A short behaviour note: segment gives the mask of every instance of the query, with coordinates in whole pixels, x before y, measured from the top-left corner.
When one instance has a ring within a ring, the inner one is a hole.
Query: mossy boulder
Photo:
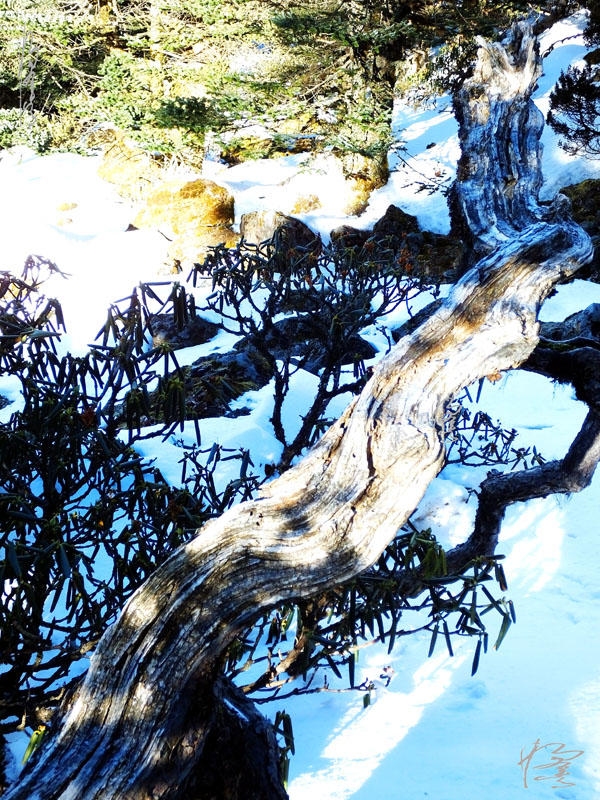
[[[573,217],[577,223],[590,223],[593,231],[593,229],[600,230],[600,179],[589,179],[582,182],[565,187],[561,189],[561,193],[567,196],[571,200]]]
[[[135,227],[149,227],[165,229],[175,236],[185,234],[196,233],[210,227],[226,227],[234,222],[234,199],[227,189],[208,179],[199,178],[194,180],[178,180],[166,181],[157,186],[148,196],[143,207],[134,220]]]
[[[366,209],[372,192],[386,184],[389,177],[389,171],[386,157],[372,157],[356,152],[349,152],[341,156],[342,169],[350,195],[343,212],[350,215],[359,215]]]

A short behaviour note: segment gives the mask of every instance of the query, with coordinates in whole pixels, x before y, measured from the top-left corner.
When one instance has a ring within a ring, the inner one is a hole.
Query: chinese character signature
[[[533,759],[537,752],[545,749],[554,747],[556,749],[551,750],[552,755],[551,760],[547,763],[536,765],[531,768],[537,770],[552,769],[553,775],[539,775],[534,778],[535,781],[554,780],[553,789],[568,786],[576,786],[574,782],[565,781],[564,779],[573,760],[583,754],[584,750],[564,750],[565,745],[562,743],[553,742],[541,745],[538,738],[533,747],[529,753],[524,754],[524,749],[521,750],[521,759],[517,764],[522,768],[524,784],[524,788],[528,788],[527,781],[527,773]]]

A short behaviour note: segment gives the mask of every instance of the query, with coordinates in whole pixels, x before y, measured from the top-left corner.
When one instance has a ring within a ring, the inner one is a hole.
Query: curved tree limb
[[[495,551],[502,521],[509,505],[557,493],[568,494],[581,491],[589,485],[600,459],[600,304],[593,304],[587,308],[572,315],[562,322],[547,322],[541,324],[540,342],[521,367],[562,383],[571,383],[575,389],[577,398],[588,404],[589,411],[581,428],[563,459],[550,462],[529,470],[501,474],[493,469],[480,485],[478,506],[473,532],[467,541],[458,545],[446,554],[449,573],[458,573],[474,558],[481,555],[492,555]]]
[[[568,494],[581,491],[589,485],[600,459],[600,327],[600,305],[594,304],[559,323],[541,323],[543,338],[522,367],[563,383],[571,383],[575,389],[577,397],[588,405],[589,410],[581,429],[573,441],[565,457],[528,470],[501,474],[492,470],[480,486],[478,507],[473,532],[467,541],[458,545],[447,554],[448,572],[460,572],[469,561],[478,555],[492,555],[496,547],[502,521],[509,505],[557,493]]]
[[[490,472],[480,486],[478,507],[473,532],[467,541],[458,545],[447,553],[448,570],[452,573],[460,572],[469,561],[480,555],[492,555],[496,547],[502,521],[509,505],[558,493],[566,494],[580,491],[589,485],[600,458],[600,415],[592,409],[588,414],[580,431],[562,460],[556,460],[531,469],[518,472],[502,473]]]
[[[600,304],[596,303],[570,316],[562,322],[546,322],[541,324],[541,334],[539,344],[522,366],[526,370],[532,371],[563,383],[572,383],[578,399],[584,402],[592,409],[600,410]]]
[[[299,464],[263,489],[257,500],[241,504],[203,526],[195,539],[178,550],[130,599],[117,623],[102,638],[77,696],[59,728],[8,796],[8,800],[123,800],[178,797],[213,725],[214,705],[212,688],[222,653],[235,636],[259,614],[286,599],[310,597],[369,568],[420,501],[428,484],[444,465],[444,406],[465,386],[483,376],[515,367],[527,358],[538,341],[538,308],[556,283],[570,276],[593,254],[589,236],[565,216],[563,206],[538,206],[540,116],[529,97],[541,70],[537,43],[526,27],[518,27],[506,47],[482,44],[476,73],[456,98],[463,150],[461,174],[454,193],[455,214],[461,214],[472,233],[473,247],[484,256],[455,286],[437,312],[399,342],[379,364],[361,395]]]

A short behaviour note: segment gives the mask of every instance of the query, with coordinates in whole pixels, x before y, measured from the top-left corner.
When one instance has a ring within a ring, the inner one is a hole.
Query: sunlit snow
[[[525,800],[586,800],[600,795],[600,594],[597,539],[600,504],[600,476],[583,494],[517,504],[508,510],[499,546],[518,619],[499,649],[482,657],[476,677],[470,678],[473,642],[461,641],[450,659],[442,639],[428,661],[429,633],[399,639],[390,655],[386,647],[374,646],[360,651],[356,682],[373,680],[377,686],[370,706],[363,709],[362,692],[322,692],[262,708],[273,715],[282,706],[292,715],[297,751],[291,762],[289,794],[292,800],[464,800],[472,797],[505,800],[525,792]],[[68,331],[61,348],[82,353],[104,323],[108,304],[128,295],[139,282],[166,278],[161,271],[168,243],[157,231],[128,231],[132,208],[95,174],[99,159],[63,154],[39,158],[24,150],[0,156],[1,269],[18,271],[30,253],[54,260],[65,276],[53,275],[43,289],[63,303]],[[205,172],[235,193],[237,222],[245,211],[268,208],[290,213],[298,197],[309,192],[320,197],[321,208],[298,216],[325,236],[341,221],[367,229],[394,203],[417,216],[422,227],[445,233],[450,225],[443,193],[429,193],[422,185],[452,179],[458,156],[457,126],[446,98],[423,110],[397,101],[393,125],[405,149],[391,154],[389,184],[374,193],[366,212],[356,219],[342,215],[342,175],[326,155],[310,168],[304,155],[247,163],[227,169],[207,161]],[[480,405],[506,426],[517,428],[524,446],[536,446],[547,459],[563,456],[586,413],[569,388],[554,386],[538,376],[518,372],[483,386]],[[474,491],[486,471],[450,465],[429,488],[414,518],[420,527],[431,527],[446,547],[463,540],[471,529],[475,508]],[[201,442],[249,448],[256,467],[276,461],[282,451],[269,422],[272,411],[271,386],[242,396],[233,406],[249,410],[247,417],[200,420]],[[584,751],[570,766],[571,785],[552,789],[549,781],[531,782],[525,791],[519,762],[521,749],[529,750],[537,739]],[[542,51],[550,50],[535,98],[540,110],[547,110],[548,94],[561,69],[584,54],[582,39],[559,40],[578,34],[582,18],[561,22],[542,37]],[[544,197],[551,197],[559,187],[600,174],[600,163],[565,156],[551,130],[544,131]],[[191,422],[166,440],[144,440],[139,450],[158,462],[167,480],[179,482],[182,445],[197,439]],[[600,298],[600,286],[576,280],[545,303],[542,319],[560,319]],[[293,391],[283,410],[288,429],[298,426],[314,389],[315,376],[300,372],[293,377]],[[229,349],[234,337],[224,334],[206,345],[177,353],[181,364],[190,363],[201,354]],[[16,381],[0,377],[0,393],[13,403],[0,411],[2,421],[19,405]],[[223,482],[234,476],[235,464],[222,462],[217,479]],[[388,664],[396,671],[388,688],[379,676]],[[10,740],[19,761],[26,742],[15,735]],[[345,689],[347,683],[328,676],[331,689]],[[339,398],[331,413],[339,414],[348,398]],[[368,337],[383,346],[379,332],[371,330]],[[412,618],[405,627],[424,623]]]

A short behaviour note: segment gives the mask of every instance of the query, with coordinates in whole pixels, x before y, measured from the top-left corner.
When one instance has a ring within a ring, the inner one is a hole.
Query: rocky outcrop
[[[250,213],[242,216],[240,227],[242,239],[248,246],[257,245],[262,245],[272,249],[273,267],[278,271],[283,272],[289,270],[291,264],[298,264],[305,258],[316,259],[322,250],[322,242],[320,236],[312,231],[309,227],[299,220],[276,211],[260,211]]]
[[[421,230],[416,217],[406,213],[394,205],[390,205],[383,217],[376,222],[371,230],[360,230],[347,225],[340,226],[332,231],[330,235],[333,246],[378,254],[388,251],[396,258],[397,265],[405,271],[407,275],[414,275],[435,283],[453,282],[463,273],[463,246],[461,241],[453,235],[443,235]]]
[[[334,248],[351,249],[360,250],[365,244],[371,236],[371,231],[358,229],[350,225],[341,225],[330,232],[331,243]]]
[[[116,185],[120,195],[141,204],[133,221],[133,228],[157,228],[172,241],[168,253],[170,272],[178,272],[204,260],[211,247],[223,244],[233,248],[241,238],[229,226],[234,222],[234,198],[227,190],[214,182],[203,178],[164,180],[164,170],[158,160],[116,131],[98,131],[96,136],[104,147],[104,156],[98,171],[99,176]]]
[[[229,408],[230,402],[248,391],[260,389],[274,377],[274,360],[294,361],[296,366],[317,375],[326,366],[329,346],[326,325],[322,327],[308,316],[301,315],[278,320],[260,342],[260,349],[248,338],[243,339],[228,353],[217,353],[201,357],[183,370],[185,393],[186,418],[197,418],[238,415],[244,411],[232,412]],[[179,327],[170,313],[151,317],[150,322],[154,347],[167,342],[174,350],[208,341],[218,330],[217,326],[198,317]],[[357,335],[349,337],[339,361],[344,365],[356,364],[375,355],[375,347]],[[153,405],[161,416],[160,389],[152,395]],[[148,422],[156,422],[159,418],[151,418]]]
[[[329,345],[326,327],[318,327],[310,317],[301,315],[283,319],[276,322],[265,338],[265,342],[271,354],[278,360],[294,360],[297,366],[316,375],[326,366]],[[341,356],[340,363],[344,365],[353,364],[374,357],[377,351],[371,344],[357,334],[348,338],[345,349],[345,354]]]
[[[416,217],[405,212],[397,206],[390,205],[383,216],[373,225],[373,233],[380,237],[397,237],[399,232],[404,235],[420,233],[420,227]]]
[[[232,416],[228,406],[232,400],[249,391],[258,389],[267,384],[271,378],[273,373],[267,360],[253,347],[248,346],[242,351],[234,351],[224,354],[215,354],[199,359],[185,370],[185,386],[187,415],[192,418]]]
[[[241,340],[233,351],[223,354],[213,354],[199,359],[184,370],[185,378],[186,412],[189,418],[232,416],[229,406],[232,400],[249,391],[258,389],[266,385],[274,375],[272,359],[294,360],[297,366],[318,375],[327,360],[327,347],[326,338],[309,319],[301,316],[279,320],[265,337],[263,344],[269,348],[269,360],[247,339]],[[353,364],[373,357],[376,353],[375,347],[357,335],[347,341],[346,355],[342,357],[342,364]],[[175,332],[169,343],[177,342],[179,334]]]

